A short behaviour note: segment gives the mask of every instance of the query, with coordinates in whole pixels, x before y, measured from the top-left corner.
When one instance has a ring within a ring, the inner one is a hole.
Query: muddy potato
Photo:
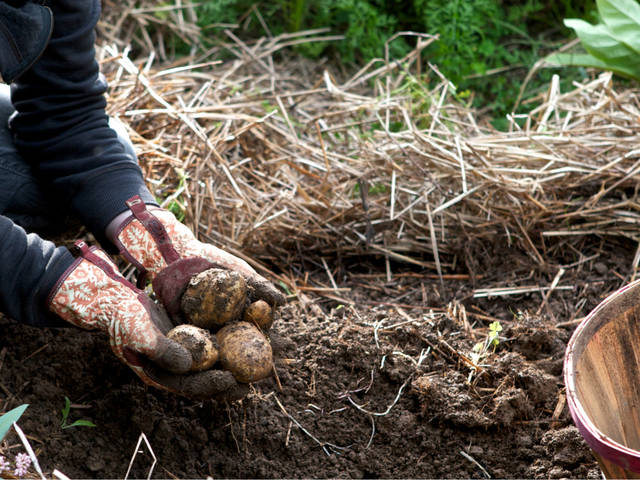
[[[202,371],[207,370],[213,366],[219,359],[219,353],[215,344],[217,343],[213,336],[207,331],[193,325],[184,324],[176,327],[169,331],[167,335],[168,338],[175,341],[184,347],[191,353],[193,360],[191,371]]]
[[[273,325],[273,317],[272,310],[268,303],[263,300],[259,300],[250,304],[245,310],[243,314],[243,320],[249,323],[254,323],[263,330],[267,330]]]
[[[222,328],[217,334],[221,366],[232,373],[238,382],[249,383],[263,379],[271,375],[273,364],[271,345],[264,335],[252,324],[245,322],[235,322]]]
[[[215,330],[230,321],[240,318],[247,302],[247,291],[245,279],[237,272],[222,269],[212,268],[193,277],[182,296],[181,303],[182,311],[188,323],[204,328]]]

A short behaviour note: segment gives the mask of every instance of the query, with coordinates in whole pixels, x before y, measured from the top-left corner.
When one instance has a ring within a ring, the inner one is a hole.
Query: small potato
[[[216,341],[209,332],[193,325],[184,324],[176,327],[169,331],[167,335],[168,338],[175,341],[184,347],[191,353],[193,360],[191,371],[202,371],[207,370],[213,366],[219,359],[219,352],[215,345]]]
[[[234,322],[223,327],[217,334],[220,351],[220,361],[224,369],[230,371],[238,382],[249,383],[263,379],[271,375],[273,366],[272,348],[265,336],[253,325],[246,322]]]
[[[272,326],[274,319],[273,320],[272,310],[268,303],[263,300],[259,300],[250,304],[245,310],[243,314],[243,320],[248,323],[255,324],[263,330],[267,330]]]
[[[181,307],[188,323],[204,328],[215,330],[219,328],[229,321],[239,319],[247,302],[247,291],[245,279],[237,272],[222,269],[212,268],[194,276],[190,281],[181,299]]]

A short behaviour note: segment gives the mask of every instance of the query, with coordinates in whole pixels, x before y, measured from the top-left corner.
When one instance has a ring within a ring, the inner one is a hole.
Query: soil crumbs
[[[142,432],[158,460],[151,477],[312,478],[602,478],[597,463],[572,423],[566,406],[562,376],[563,351],[574,327],[555,326],[586,314],[609,293],[622,285],[633,249],[628,254],[612,253],[608,260],[602,250],[594,261],[568,269],[561,283],[574,288],[554,291],[545,301],[541,293],[485,299],[473,297],[473,281],[463,279],[445,280],[443,291],[437,276],[396,269],[391,285],[383,273],[343,273],[339,287],[352,289],[331,294],[334,298],[303,296],[284,307],[274,330],[283,339],[277,363],[278,376],[254,385],[248,398],[232,404],[192,401],[146,387],[111,354],[106,335],[74,329],[34,329],[3,318],[0,357],[3,411],[24,403],[31,404],[19,423],[27,434],[45,472],[57,469],[72,478],[124,478]],[[532,267],[528,260],[499,258],[502,270],[482,279],[483,286],[525,275]],[[154,460],[143,442],[134,458],[129,478],[146,477]],[[73,402],[67,422],[88,418],[97,426],[61,429],[61,413],[66,395]],[[531,282],[549,286],[556,271],[536,272]],[[22,451],[16,436],[4,440],[9,452]],[[492,343],[493,321],[499,321],[498,345]]]

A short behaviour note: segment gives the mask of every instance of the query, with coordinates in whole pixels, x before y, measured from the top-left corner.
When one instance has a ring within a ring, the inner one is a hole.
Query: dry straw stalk
[[[144,59],[132,61],[126,46],[107,41],[101,51],[102,68],[108,77],[110,114],[121,117],[130,127],[146,175],[158,198],[183,207],[187,221],[203,238],[286,270],[292,259],[360,255],[391,259],[439,271],[446,270],[456,252],[499,241],[525,250],[538,265],[545,262],[544,249],[558,240],[575,242],[587,235],[620,236],[638,240],[640,216],[637,187],[640,164],[639,114],[637,90],[615,90],[610,73],[603,74],[563,94],[555,77],[542,104],[518,122],[513,117],[511,132],[498,132],[479,122],[474,113],[456,100],[452,86],[432,65],[429,75],[433,89],[414,75],[422,48],[436,39],[418,34],[416,49],[400,61],[374,61],[354,76],[338,80],[328,66],[289,58],[287,47],[293,43],[335,37],[313,31],[261,39],[247,45],[231,33],[229,43],[205,56],[186,58],[174,65],[159,61],[151,39]],[[126,25],[133,13],[129,13],[104,25]],[[223,50],[234,55],[231,59],[220,56]],[[190,9],[178,9],[183,20]]]

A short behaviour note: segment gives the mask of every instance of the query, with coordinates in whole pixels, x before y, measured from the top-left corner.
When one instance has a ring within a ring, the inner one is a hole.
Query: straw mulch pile
[[[331,66],[291,58],[289,45],[329,36],[322,31],[264,38],[247,45],[228,30],[229,44],[170,65],[151,49],[134,62],[123,42],[109,42],[109,29],[144,21],[144,15],[118,12],[102,23],[101,63],[110,83],[109,112],[129,124],[147,179],[164,205],[178,205],[185,211],[185,222],[198,229],[201,237],[261,262],[265,270],[288,272],[291,262],[310,261],[321,267],[324,258],[359,256],[400,261],[445,273],[462,250],[499,242],[527,252],[534,263],[544,265],[552,249],[575,243],[591,235],[620,236],[639,240],[640,206],[637,187],[640,170],[640,106],[636,89],[616,90],[610,74],[602,74],[568,92],[560,92],[556,77],[540,105],[528,115],[514,118],[509,133],[494,131],[455,98],[454,87],[420,56],[422,49],[436,39],[416,34],[416,48],[407,58],[373,62],[354,75],[338,75]],[[131,37],[140,49],[153,38]],[[223,51],[234,58],[220,59]],[[291,286],[292,279],[279,277]]]

